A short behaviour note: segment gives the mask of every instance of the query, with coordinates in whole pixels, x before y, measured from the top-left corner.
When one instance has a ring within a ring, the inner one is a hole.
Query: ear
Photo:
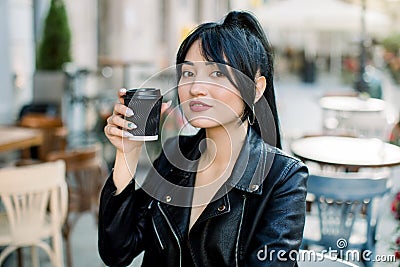
[[[266,78],[263,76],[257,77],[255,83],[256,87],[255,98],[254,103],[258,102],[263,95],[264,92],[266,88]]]

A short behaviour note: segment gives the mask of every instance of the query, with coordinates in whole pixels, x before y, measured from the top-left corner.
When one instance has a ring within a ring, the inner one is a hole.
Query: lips
[[[205,111],[213,107],[201,101],[191,101],[189,104],[191,111],[196,112],[200,112]]]

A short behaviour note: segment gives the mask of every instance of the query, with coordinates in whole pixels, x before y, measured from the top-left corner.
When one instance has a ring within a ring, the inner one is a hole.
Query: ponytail
[[[259,68],[260,74],[266,78],[266,88],[263,95],[266,101],[266,102],[261,99],[255,106],[256,119],[253,127],[261,136],[265,137],[267,143],[275,143],[275,147],[282,148],[280,134],[279,121],[276,104],[273,80],[274,69],[273,66],[273,52],[270,44],[261,25],[254,16],[247,12],[231,11],[225,18],[223,25],[229,25],[233,27],[239,27],[255,36],[261,43],[264,51],[263,52],[266,58],[260,62]],[[260,128],[260,120],[264,120],[262,124],[264,127]],[[270,108],[270,116],[265,112]],[[271,133],[270,130],[275,128],[275,133]],[[274,125],[269,125],[273,122]],[[268,104],[268,107],[264,106]]]

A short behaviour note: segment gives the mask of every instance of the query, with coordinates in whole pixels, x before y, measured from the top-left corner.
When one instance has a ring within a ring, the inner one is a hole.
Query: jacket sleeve
[[[99,253],[102,259],[107,266],[126,266],[130,264],[135,257],[144,250],[144,244],[147,222],[147,215],[146,217],[147,208],[151,200],[149,196],[141,189],[135,190],[135,182],[132,180],[130,184],[119,194],[115,195],[116,188],[112,177],[113,173],[111,173],[104,186],[101,194],[100,201],[98,239],[98,243]]]
[[[263,211],[261,219],[255,231],[254,239],[252,239],[250,246],[249,257],[247,257],[245,266],[297,266],[296,258],[301,244],[304,229],[308,171],[305,165],[295,160],[292,165],[282,171],[282,176],[272,188],[271,196],[268,200]]]

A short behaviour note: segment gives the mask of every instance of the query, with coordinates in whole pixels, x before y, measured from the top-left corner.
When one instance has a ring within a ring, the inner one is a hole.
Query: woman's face
[[[200,128],[209,128],[221,126],[227,126],[231,124],[237,124],[241,122],[240,118],[244,110],[244,103],[239,92],[222,72],[217,63],[206,61],[201,54],[200,46],[200,42],[196,40],[190,48],[181,69],[181,77],[178,83],[178,93],[182,108],[186,118],[192,126]],[[227,68],[232,77],[233,68]]]

